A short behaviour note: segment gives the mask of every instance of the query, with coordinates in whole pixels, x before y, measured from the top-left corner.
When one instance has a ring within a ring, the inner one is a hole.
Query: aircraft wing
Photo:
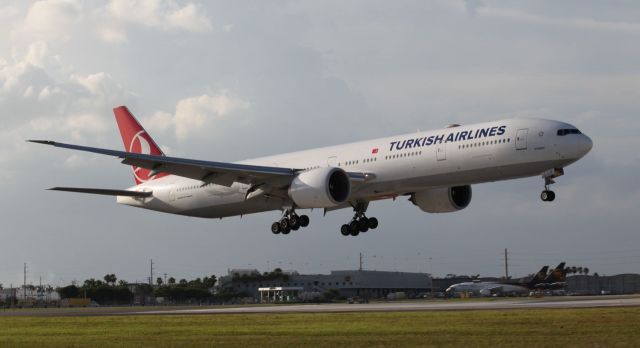
[[[30,142],[48,145],[56,147],[100,154],[121,158],[121,163],[151,170],[154,173],[166,173],[202,181],[206,183],[211,183],[228,186],[236,182],[251,184],[268,182],[275,186],[288,185],[293,177],[298,173],[300,169],[219,162],[197,160],[165,156],[158,156],[106,149],[69,144],[45,140],[27,140]],[[366,180],[371,174],[353,172],[348,174],[351,180],[358,182]]]

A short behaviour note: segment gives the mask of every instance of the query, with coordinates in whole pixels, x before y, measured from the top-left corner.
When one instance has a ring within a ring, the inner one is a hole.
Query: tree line
[[[62,299],[81,298],[88,298],[102,305],[119,305],[136,303],[136,298],[142,298],[143,304],[146,297],[162,297],[169,302],[176,303],[195,302],[225,300],[232,294],[223,294],[219,296],[214,295],[213,289],[217,282],[216,275],[208,276],[191,280],[170,278],[165,283],[162,278],[157,278],[155,286],[144,283],[129,283],[123,280],[118,280],[115,274],[107,274],[101,279],[89,278],[80,285],[75,283],[56,289]]]

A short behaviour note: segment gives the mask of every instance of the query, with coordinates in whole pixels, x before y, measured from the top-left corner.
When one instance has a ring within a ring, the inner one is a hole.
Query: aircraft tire
[[[548,201],[549,196],[548,192],[550,191],[545,190],[543,191],[542,191],[540,196],[541,200],[545,202]]]
[[[279,234],[280,232],[281,227],[279,222],[274,222],[271,226],[271,230],[273,234]]]
[[[554,191],[548,191],[548,196],[547,201],[551,202],[555,200],[555,195]]]
[[[281,231],[285,229],[290,227],[289,222],[290,221],[286,218],[282,218],[279,223],[281,228]]]
[[[347,224],[343,224],[341,227],[340,231],[343,236],[349,236],[350,234],[350,226]]]
[[[350,232],[352,232],[358,230],[359,230],[359,226],[357,220],[352,220],[349,224]]]
[[[296,215],[291,215],[289,218],[289,224],[293,230],[297,230],[300,226],[300,218]]]
[[[307,227],[309,224],[310,220],[308,216],[306,215],[301,215],[299,218],[300,222],[300,226],[303,227]]]
[[[377,218],[373,217],[369,218],[368,219],[368,225],[369,229],[376,229],[378,226],[378,222]]]
[[[291,230],[291,227],[289,226],[287,226],[283,228],[282,229],[281,233],[285,235],[289,234]]]
[[[363,216],[363,217],[358,220],[358,227],[361,233],[362,232],[367,232],[369,228],[368,225],[368,218],[367,218]]]

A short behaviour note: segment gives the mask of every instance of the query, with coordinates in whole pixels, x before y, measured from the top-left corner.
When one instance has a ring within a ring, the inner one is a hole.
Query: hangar
[[[381,298],[396,292],[403,292],[409,297],[414,297],[431,291],[432,283],[431,275],[424,273],[361,270],[344,270],[332,271],[328,274],[300,274],[296,271],[276,271],[269,273],[261,273],[254,269],[232,269],[224,276],[219,279],[219,285],[221,289],[227,289],[237,293],[242,293],[258,301],[261,296],[261,287],[265,292],[272,288],[295,289],[300,299],[311,294],[324,294],[331,291],[341,297]]]

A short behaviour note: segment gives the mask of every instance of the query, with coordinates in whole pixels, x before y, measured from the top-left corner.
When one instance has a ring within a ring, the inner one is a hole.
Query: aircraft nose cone
[[[593,145],[593,141],[586,135],[582,134],[582,135],[580,143],[580,157],[581,157],[585,155],[592,149]]]

